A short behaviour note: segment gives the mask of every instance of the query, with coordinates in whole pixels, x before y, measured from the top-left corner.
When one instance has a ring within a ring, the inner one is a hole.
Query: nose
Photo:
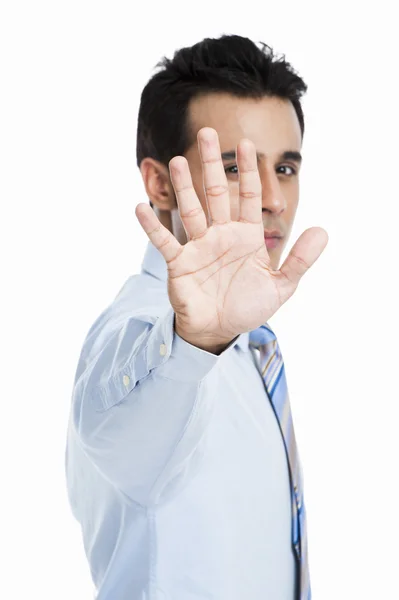
[[[262,190],[262,211],[266,211],[278,215],[286,209],[286,200],[281,187],[279,179],[274,169],[269,166],[264,166],[263,168],[259,168],[259,172],[261,180]]]

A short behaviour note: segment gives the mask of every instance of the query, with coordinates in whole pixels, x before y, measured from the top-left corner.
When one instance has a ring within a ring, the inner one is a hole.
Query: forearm
[[[107,319],[111,332],[105,336],[98,353],[92,355],[79,369],[81,374],[74,388],[73,398],[72,427],[86,453],[105,477],[132,499],[141,504],[150,504],[157,502],[170,482],[170,478],[181,471],[202,437],[211,417],[218,384],[218,355],[187,342],[174,331],[174,311],[170,309],[155,319],[155,324],[145,323],[139,318],[126,318],[113,327]],[[195,419],[191,418],[195,408]]]

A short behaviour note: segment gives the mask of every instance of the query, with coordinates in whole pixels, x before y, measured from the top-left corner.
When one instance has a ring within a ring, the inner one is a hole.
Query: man
[[[323,228],[310,228],[301,235],[278,271],[279,260],[291,230],[298,203],[301,150],[304,126],[300,97],[307,87],[286,61],[274,57],[271,49],[238,36],[221,36],[181,50],[149,81],[142,94],[138,125],[137,158],[150,204],[138,203],[135,214],[149,238],[141,273],[129,278],[111,305],[98,317],[86,336],[76,374],[66,452],[66,471],[71,507],[82,528],[85,549],[100,600],[302,600],[311,598],[307,558],[306,527],[302,485],[281,354],[268,320],[294,292],[301,277],[320,255],[329,239]]]

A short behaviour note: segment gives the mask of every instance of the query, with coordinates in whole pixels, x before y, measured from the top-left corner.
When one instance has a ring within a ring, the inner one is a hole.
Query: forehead
[[[287,149],[294,150],[300,150],[302,142],[299,122],[294,108],[291,101],[274,97],[264,97],[260,99],[246,98],[238,98],[227,94],[212,93],[192,98],[188,110],[188,122],[191,140],[193,145],[197,144],[196,137],[199,130],[203,127],[213,127],[218,133],[222,152],[235,149],[240,139],[247,138],[254,142],[257,150],[270,155],[281,152]]]

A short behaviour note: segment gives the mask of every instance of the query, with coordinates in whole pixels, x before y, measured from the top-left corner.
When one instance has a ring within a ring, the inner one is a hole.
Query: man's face
[[[293,157],[284,157],[285,152],[300,153],[302,143],[300,126],[293,105],[288,101],[273,97],[265,97],[259,100],[237,98],[231,95],[218,93],[195,98],[189,104],[189,125],[195,140],[185,154],[189,164],[195,190],[210,224],[209,215],[203,185],[201,162],[196,137],[198,131],[203,127],[213,127],[219,135],[221,153],[229,153],[223,160],[229,188],[232,220],[239,220],[239,180],[235,157],[235,150],[238,143],[242,138],[248,138],[255,144],[256,150],[259,154],[258,167],[262,185],[262,207],[264,230],[278,230],[283,237],[279,240],[269,240],[267,244],[272,268],[278,268],[281,255],[290,234],[299,199],[299,177],[300,159]]]

